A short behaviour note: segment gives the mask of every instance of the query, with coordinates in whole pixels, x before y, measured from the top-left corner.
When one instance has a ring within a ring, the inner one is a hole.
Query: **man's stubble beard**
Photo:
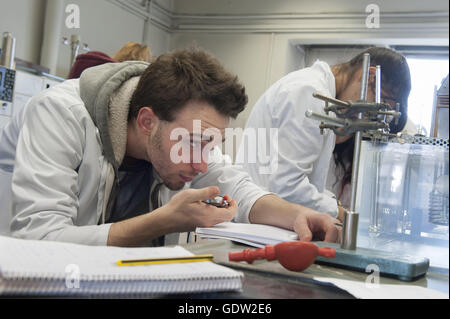
[[[150,146],[151,152],[154,155],[150,158],[152,159],[152,164],[155,170],[159,176],[162,180],[165,186],[167,186],[170,190],[174,191],[178,191],[184,187],[185,183],[180,182],[179,184],[175,184],[168,180],[168,178],[164,177],[161,172],[165,172],[169,167],[170,160],[165,160],[163,156],[164,150],[162,144],[162,126],[161,123],[153,137],[149,137],[150,141],[148,142]]]

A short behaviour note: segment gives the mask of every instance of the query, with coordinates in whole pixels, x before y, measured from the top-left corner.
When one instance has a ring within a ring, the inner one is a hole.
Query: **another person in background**
[[[105,53],[98,51],[91,51],[83,54],[79,54],[76,58],[74,63],[69,73],[68,78],[69,79],[79,78],[81,74],[85,69],[106,63],[122,62],[127,61],[140,61],[151,62],[151,51],[147,45],[142,45],[138,43],[134,42],[129,42],[122,47],[111,57]]]
[[[317,92],[344,101],[359,100],[362,71],[362,61],[364,53],[370,53],[371,61],[367,101],[375,101],[375,77],[376,65],[381,65],[382,73],[382,102],[387,103],[394,109],[397,102],[400,102],[402,115],[397,124],[391,123],[391,133],[401,132],[406,122],[407,114],[407,103],[411,85],[409,68],[406,59],[400,54],[387,48],[375,47],[362,52],[346,63],[330,66],[320,60],[310,67],[290,73],[271,86],[256,103],[249,117],[246,128],[278,128],[277,141],[272,137],[258,138],[258,149],[256,153],[263,152],[271,145],[277,144],[278,152],[272,152],[269,164],[277,163],[276,169],[271,170],[271,174],[260,174],[261,168],[268,165],[261,162],[251,163],[244,158],[246,144],[242,142],[236,158],[236,164],[243,164],[244,168],[256,183],[266,190],[277,194],[285,200],[303,205],[342,220],[345,210],[335,198],[343,195],[351,180],[353,149],[353,135],[345,136],[337,136],[330,130],[325,130],[322,136],[317,121],[306,118],[305,111],[309,109],[324,116],[324,102],[313,97],[313,93]],[[329,182],[330,169],[333,165],[338,168],[338,180]]]
[[[135,61],[140,61],[151,62],[152,55],[150,50],[147,45],[142,45],[138,43],[134,42],[128,42],[113,55],[111,58],[119,62],[130,61],[134,60]]]

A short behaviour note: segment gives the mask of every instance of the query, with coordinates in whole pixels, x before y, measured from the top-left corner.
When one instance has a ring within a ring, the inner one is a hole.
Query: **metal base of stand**
[[[419,257],[404,255],[399,255],[387,252],[377,250],[362,248],[358,248],[351,250],[342,249],[339,244],[323,242],[313,242],[320,247],[330,247],[336,249],[336,258],[332,258],[316,257],[316,263],[334,267],[349,269],[364,272],[372,272],[373,268],[368,268],[369,265],[377,265],[381,276],[395,278],[404,281],[413,281],[427,273],[429,266],[429,259]]]

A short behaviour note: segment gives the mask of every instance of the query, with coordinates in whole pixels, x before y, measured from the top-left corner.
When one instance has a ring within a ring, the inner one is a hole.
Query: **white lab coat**
[[[0,133],[0,193],[2,197],[0,204],[1,224],[0,233],[20,238],[62,241],[93,245],[106,245],[111,224],[105,223],[105,210],[114,180],[114,168],[104,157],[99,132],[84,105],[79,93],[79,80],[70,80],[42,92],[31,99],[18,115],[9,122]],[[218,186],[223,194],[229,194],[238,203],[239,211],[235,218],[236,222],[249,222],[248,217],[251,208],[256,200],[267,193],[253,183],[247,173],[224,161],[211,162],[207,173],[198,176],[184,188],[200,188],[212,185]],[[175,193],[163,186],[161,190],[161,203],[166,204]],[[215,149],[215,159],[221,159],[221,152]],[[168,236],[173,239],[165,244],[177,243],[176,236]],[[156,175],[155,183],[160,179]]]
[[[243,166],[255,182],[266,190],[276,193],[286,200],[304,205],[320,212],[328,213],[335,218],[338,213],[337,202],[334,195],[326,189],[326,183],[330,162],[335,144],[335,135],[331,130],[325,130],[321,136],[318,121],[306,118],[305,111],[309,109],[315,112],[324,114],[324,102],[313,97],[313,93],[317,92],[335,98],[335,79],[328,65],[323,62],[316,62],[313,66],[290,73],[275,83],[262,95],[253,108],[246,125],[246,130],[262,128],[268,129],[273,128],[278,129],[278,134],[258,134],[256,154],[268,155],[271,146],[273,150],[270,155],[270,164],[264,163],[263,156],[257,157],[256,163],[249,163],[250,154],[247,148],[253,145],[246,145],[244,136],[237,154],[235,163]]]

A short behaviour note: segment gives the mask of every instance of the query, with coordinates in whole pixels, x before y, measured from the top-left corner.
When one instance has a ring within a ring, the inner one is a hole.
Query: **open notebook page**
[[[130,248],[95,246],[89,246],[67,243],[18,239],[0,236],[0,279],[5,280],[43,278],[55,280],[60,279],[64,280],[68,275],[67,271],[76,267],[81,281],[113,281],[124,280],[137,281],[142,280],[153,281],[174,281],[181,280],[185,282],[190,280],[194,283],[198,280],[218,279],[223,280],[236,279],[240,282],[242,274],[233,270],[209,261],[203,262],[126,266],[116,266],[117,260],[165,257],[189,256],[193,254],[181,247]]]

